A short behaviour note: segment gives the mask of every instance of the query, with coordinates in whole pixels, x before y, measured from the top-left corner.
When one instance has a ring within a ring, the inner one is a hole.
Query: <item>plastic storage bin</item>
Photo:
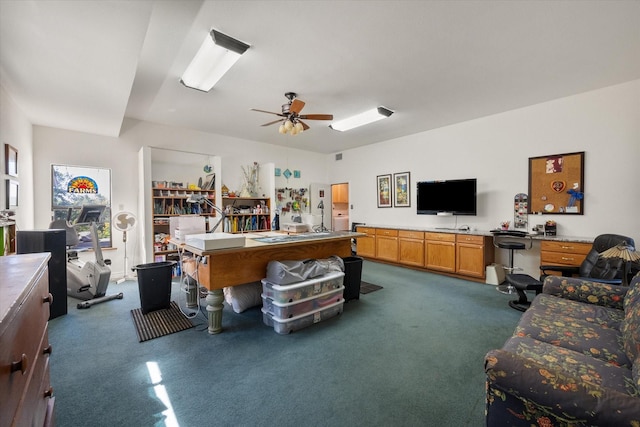
[[[276,285],[271,283],[265,279],[261,280],[262,286],[262,292],[263,296],[279,303],[287,303],[300,300],[329,292],[338,289],[343,286],[344,272],[336,271],[309,280],[287,285]]]
[[[344,299],[343,299],[326,307],[317,309],[301,315],[286,319],[279,318],[270,313],[268,313],[264,307],[262,308],[263,318],[265,325],[273,327],[275,332],[279,334],[287,334],[339,315],[343,311]]]
[[[360,293],[363,258],[357,256],[343,257],[344,267],[344,284],[345,288],[344,295],[345,301],[349,301],[353,299],[359,299]]]
[[[138,284],[142,313],[146,314],[152,311],[163,309],[168,309],[170,306],[171,293],[172,271],[175,261],[166,261],[153,263],[137,265],[133,269],[137,271],[138,279]]]
[[[290,318],[304,314],[319,308],[323,308],[335,303],[340,302],[343,298],[344,285],[334,291],[287,303],[280,303],[262,295],[263,303],[263,308],[270,314],[282,319]]]

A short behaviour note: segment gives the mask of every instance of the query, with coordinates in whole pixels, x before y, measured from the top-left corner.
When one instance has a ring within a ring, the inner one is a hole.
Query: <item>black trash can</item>
[[[363,258],[356,256],[342,258],[344,263],[344,282],[345,290],[344,288],[343,298],[347,301],[355,299],[359,299],[363,259]]]
[[[172,272],[173,266],[177,263],[174,261],[166,261],[137,265],[132,269],[137,271],[139,292],[141,304],[141,310],[143,314],[162,309],[168,309],[170,306],[171,292]]]

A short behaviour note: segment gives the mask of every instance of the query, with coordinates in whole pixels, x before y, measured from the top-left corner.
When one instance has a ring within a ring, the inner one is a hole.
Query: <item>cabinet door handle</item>
[[[563,249],[574,249],[574,247],[572,246],[564,246],[564,245],[560,247]]]
[[[53,397],[53,393],[54,391],[53,387],[50,386],[44,393],[44,397],[47,398]]]
[[[18,371],[20,371],[24,375],[26,372],[28,368],[28,360],[27,355],[23,353],[19,361],[15,361],[11,363],[11,373]]]
[[[43,303],[47,303],[52,304],[53,302],[53,295],[50,293],[48,293],[48,295],[44,297],[43,298]]]
[[[568,257],[562,257],[562,260],[567,261],[574,261],[574,258]]]
[[[49,345],[43,349],[43,354],[47,355],[51,355],[52,353],[52,345]]]

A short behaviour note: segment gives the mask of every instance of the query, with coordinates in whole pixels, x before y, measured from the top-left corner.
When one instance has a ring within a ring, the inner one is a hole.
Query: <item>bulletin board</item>
[[[537,213],[552,214],[573,214],[582,215],[584,211],[584,152],[575,152],[529,158],[529,198],[528,213],[533,214]]]

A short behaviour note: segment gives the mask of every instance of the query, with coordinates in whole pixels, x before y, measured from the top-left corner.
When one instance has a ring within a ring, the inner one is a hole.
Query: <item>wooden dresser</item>
[[[50,306],[53,298],[49,292],[48,281],[48,267],[49,253],[38,253],[34,254],[0,256],[0,426],[54,426],[54,405],[53,390],[50,384],[49,367],[49,358],[52,349],[49,343],[47,329]]]

